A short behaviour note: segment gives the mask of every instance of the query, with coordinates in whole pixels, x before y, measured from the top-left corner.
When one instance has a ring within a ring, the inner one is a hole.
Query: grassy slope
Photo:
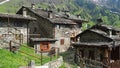
[[[35,60],[35,63],[38,65],[40,65],[40,60],[34,57],[21,53],[22,52],[13,53],[6,50],[0,49],[0,68],[19,68],[19,66],[24,66],[29,64],[27,63],[31,60]],[[40,55],[34,53],[34,50],[32,50],[22,46],[21,48],[20,46],[20,50],[25,52],[26,53],[32,54],[33,55],[39,58],[40,58]],[[47,58],[43,61],[43,64],[47,62],[49,62],[50,58],[51,57]],[[42,57],[45,58],[45,57],[46,56]],[[55,57],[54,59],[56,59]]]
[[[26,0],[12,0],[2,5],[0,5],[0,13],[16,13],[16,10],[17,12],[19,8],[24,5],[25,6],[30,6],[30,2],[29,2]],[[40,3],[35,5],[37,6],[35,7],[41,7],[45,9],[48,8],[48,4],[46,3]],[[65,9],[65,4],[67,3],[62,3],[61,5],[57,5],[58,8],[63,8],[64,7]]]
[[[81,2],[82,0],[78,0],[79,4],[80,3],[79,5],[72,0],[70,0],[66,2],[65,1],[61,0],[62,1],[64,2],[60,2],[60,4],[57,4],[56,7],[61,9],[66,8],[64,9],[69,9],[72,14],[76,15],[80,14],[81,16],[81,18],[88,20],[90,23],[87,25],[91,26],[95,24],[97,18],[102,18],[104,22],[104,24],[107,24],[115,26],[120,27],[119,24],[120,20],[118,19],[120,19],[120,15],[113,14],[104,8],[97,6],[93,5],[95,4],[84,2],[83,0],[83,3]],[[0,13],[16,13],[18,10],[22,5],[26,6],[30,6],[30,2],[26,2],[29,0],[11,0],[11,1],[6,3],[2,5],[0,5]],[[48,8],[49,3],[48,5],[48,3],[44,3],[40,2],[39,4],[36,4],[36,7],[41,7],[45,9]],[[83,24],[83,29],[84,31],[85,27]],[[84,5],[85,4],[87,5]],[[92,6],[89,6],[90,5]]]
[[[5,4],[0,5],[0,13],[16,13],[16,10],[17,12],[19,8],[24,5],[27,6],[30,4],[25,0],[10,0],[10,1],[5,3]]]
[[[10,52],[6,50],[0,50],[0,55],[1,53],[0,58],[0,62],[1,60],[0,64],[0,68],[19,68],[17,67],[27,65],[29,60],[31,59],[32,60],[36,60],[34,61],[38,62],[38,59],[36,59],[33,57],[31,57],[22,53],[19,52],[15,53]],[[24,47],[21,47],[20,50],[23,50],[29,53],[34,54],[34,52],[33,51],[28,49]],[[40,62],[39,61],[39,63],[40,63]]]

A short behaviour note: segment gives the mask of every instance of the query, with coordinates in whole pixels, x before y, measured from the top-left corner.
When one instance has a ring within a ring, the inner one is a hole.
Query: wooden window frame
[[[62,39],[60,41],[60,45],[64,45],[65,41],[66,40]]]
[[[48,42],[41,42],[40,47],[40,51],[45,52],[49,52],[50,50],[50,43]]]

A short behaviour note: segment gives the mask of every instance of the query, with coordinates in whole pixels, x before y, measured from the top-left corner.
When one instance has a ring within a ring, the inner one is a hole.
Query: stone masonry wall
[[[27,14],[31,16],[32,17],[33,17],[37,19],[38,20],[33,23],[30,23],[29,26],[31,30],[30,29],[30,34],[40,34],[40,37],[42,37],[45,38],[43,37],[49,38],[53,38],[54,36],[54,30],[53,32],[54,28],[53,30],[53,25],[50,21],[45,18],[39,16],[35,14],[30,11],[27,13]]]
[[[0,45],[1,49],[3,47],[8,47],[11,40],[12,42],[13,40],[12,45],[13,46],[17,46],[20,44],[14,44],[17,43],[21,43],[20,39],[21,37],[23,41],[23,43],[27,43],[27,25],[28,21],[21,20],[17,19],[9,19],[9,23],[7,19],[1,19],[0,22]],[[29,28],[28,31],[29,33]],[[22,34],[22,37],[21,36]]]
[[[59,68],[63,63],[63,57],[62,57],[58,58],[58,59],[47,63],[42,66],[48,66],[50,68]]]

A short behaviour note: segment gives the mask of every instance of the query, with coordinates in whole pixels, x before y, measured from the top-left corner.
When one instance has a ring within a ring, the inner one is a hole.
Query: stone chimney
[[[31,5],[31,9],[35,9],[35,4],[33,2]]]
[[[81,19],[81,15],[79,14],[77,15],[76,15],[78,19]]]
[[[27,12],[26,8],[23,8],[23,16],[26,17],[27,17]]]
[[[112,37],[112,28],[109,28],[109,37]]]
[[[48,12],[48,18],[53,18],[53,14],[51,13],[54,11],[50,10]]]
[[[104,21],[100,18],[98,19],[97,20],[97,24],[100,24]]]

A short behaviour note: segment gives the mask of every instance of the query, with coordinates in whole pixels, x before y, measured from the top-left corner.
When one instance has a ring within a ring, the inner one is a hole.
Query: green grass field
[[[34,53],[34,50],[32,50],[28,48],[21,46],[19,50],[21,51],[25,51],[23,52],[30,54],[30,55],[27,55],[23,53],[19,52],[14,53],[7,51],[9,50],[0,49],[0,68],[19,68],[21,66],[25,66],[29,64],[27,63],[31,60],[34,60],[36,64],[37,65],[41,65],[41,63],[40,59],[37,59],[40,58],[41,58],[41,56],[37,54]],[[43,56],[43,60],[44,59],[42,63],[42,64],[46,63],[50,61],[50,57],[48,56]],[[53,57],[53,59],[56,59],[56,57]],[[30,56],[31,54],[33,56]],[[37,56],[38,58],[36,58]],[[34,56],[36,57],[33,57]]]

